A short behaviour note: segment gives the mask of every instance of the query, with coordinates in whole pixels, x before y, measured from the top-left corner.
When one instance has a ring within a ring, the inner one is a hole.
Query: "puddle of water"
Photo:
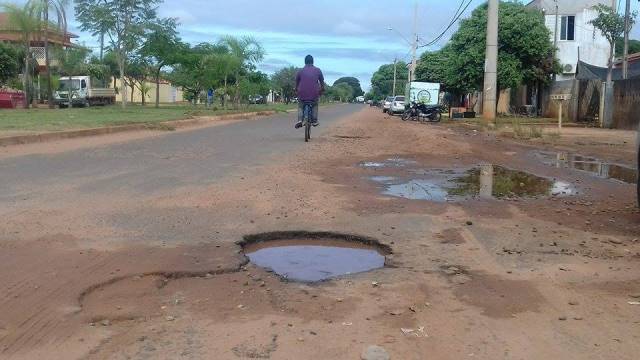
[[[247,245],[244,250],[247,257],[256,265],[268,269],[288,280],[303,282],[317,282],[345,275],[360,273],[384,267],[386,257],[373,247],[359,243],[335,240],[313,239],[298,239],[294,240],[276,240]]]
[[[394,178],[386,177],[370,177],[373,181],[384,184],[385,189],[382,193],[386,195],[414,200],[423,200],[439,202],[466,200],[472,198],[497,199],[512,198],[532,198],[544,196],[567,196],[575,194],[575,189],[570,183],[548,179],[523,172],[492,165],[479,165],[481,166],[464,171],[460,170],[444,170],[440,169],[430,170],[417,170],[411,171],[414,177],[408,180],[400,181]]]
[[[403,167],[418,163],[415,161],[402,158],[389,158],[384,161],[378,162],[367,162],[361,163],[361,166],[367,168],[374,168],[397,167]]]
[[[593,176],[606,179],[612,179],[635,185],[638,181],[636,169],[616,164],[611,164],[596,158],[561,152],[560,153],[542,152],[537,152],[536,155],[541,158],[544,163],[548,165],[560,168],[576,169],[588,173]]]

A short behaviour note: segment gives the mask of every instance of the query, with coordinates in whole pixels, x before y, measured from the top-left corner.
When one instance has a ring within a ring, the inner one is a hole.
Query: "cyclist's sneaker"
[[[319,126],[319,124],[318,120],[312,121],[311,125],[315,127]]]
[[[300,121],[295,124],[295,128],[298,129],[302,127],[303,126],[303,122]]]

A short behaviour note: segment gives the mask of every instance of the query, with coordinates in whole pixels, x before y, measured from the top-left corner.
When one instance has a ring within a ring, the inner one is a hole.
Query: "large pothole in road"
[[[245,254],[253,264],[271,271],[289,281],[313,283],[348,275],[366,272],[385,267],[386,256],[391,254],[391,248],[373,239],[354,235],[320,232],[277,232],[246,236],[240,244],[243,248]]]
[[[368,179],[385,186],[381,194],[385,195],[413,200],[423,200],[439,202],[462,201],[475,198],[492,199],[522,199],[552,196],[567,196],[576,194],[576,190],[572,184],[563,181],[541,177],[528,173],[488,164],[484,164],[473,168],[445,169],[425,169],[415,168],[403,170],[401,174],[397,174],[392,171],[382,171]]]

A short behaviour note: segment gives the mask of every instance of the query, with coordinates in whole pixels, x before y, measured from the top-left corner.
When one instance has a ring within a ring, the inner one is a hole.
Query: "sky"
[[[413,21],[414,5],[418,3],[418,34],[423,43],[431,42],[450,22],[460,4],[460,0],[325,0],[224,0],[166,0],[159,7],[158,12],[161,17],[177,17],[180,23],[179,31],[183,40],[193,44],[204,42],[215,42],[223,35],[251,35],[262,43],[267,53],[259,69],[270,74],[286,65],[303,66],[305,56],[310,53],[316,60],[316,65],[322,69],[328,84],[343,76],[354,76],[360,80],[365,90],[369,88],[371,75],[383,64],[392,63],[395,58],[410,62],[410,48],[408,41],[413,31]],[[77,30],[77,22],[72,17],[69,30],[80,35],[79,42],[95,48],[98,40]],[[420,50],[434,50],[443,46],[458,26],[453,26],[444,38],[431,47]],[[472,10],[487,0],[473,0],[462,17],[468,17]],[[633,36],[640,39],[640,30],[636,29]],[[634,8],[640,8],[637,1],[633,1]],[[67,13],[73,14],[71,7]]]

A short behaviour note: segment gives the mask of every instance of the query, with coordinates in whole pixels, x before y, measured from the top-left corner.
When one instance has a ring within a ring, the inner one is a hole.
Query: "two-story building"
[[[12,28],[6,13],[0,13],[0,42],[6,42],[15,44],[19,46],[23,46],[20,32]],[[50,48],[50,59],[52,59],[52,65],[55,65],[55,59],[52,53],[55,46],[62,47],[70,47],[75,45],[71,41],[79,36],[68,32],[64,33],[56,29],[52,28],[49,34],[49,41],[52,46]],[[45,62],[44,33],[34,33],[30,42],[31,49],[33,56],[38,63],[40,72],[46,71]]]
[[[526,6],[538,9],[544,13],[546,24],[551,33],[551,40],[557,42],[557,51],[556,56],[562,67],[562,73],[557,76],[558,81],[575,79],[578,62],[581,61],[597,67],[604,67],[608,66],[610,45],[601,32],[589,23],[597,17],[597,12],[592,8],[599,3],[611,6],[616,6],[618,0],[534,0]]]

